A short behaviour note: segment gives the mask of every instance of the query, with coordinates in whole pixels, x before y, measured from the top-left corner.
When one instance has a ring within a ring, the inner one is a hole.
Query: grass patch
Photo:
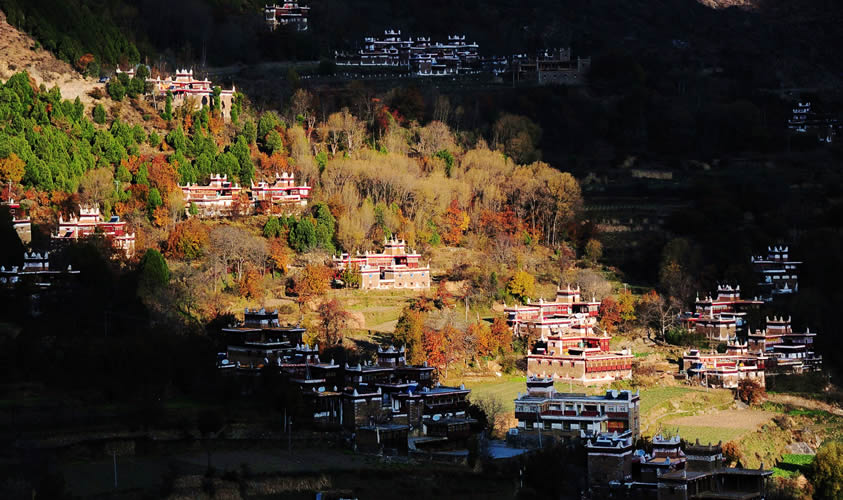
[[[674,399],[679,398],[694,390],[687,387],[679,386],[674,387],[655,387],[642,390],[640,395],[641,399],[641,404],[640,411],[643,416],[650,412],[652,409],[661,404]]]
[[[792,478],[800,475],[807,475],[816,455],[800,454],[784,454],[779,462],[773,470],[774,477],[779,477]]]
[[[702,443],[716,443],[721,441],[724,443],[737,439],[743,434],[748,432],[744,429],[725,427],[696,426],[680,425],[673,425],[667,422],[666,428],[673,428],[678,429],[680,437],[687,441],[694,442],[697,438]]]

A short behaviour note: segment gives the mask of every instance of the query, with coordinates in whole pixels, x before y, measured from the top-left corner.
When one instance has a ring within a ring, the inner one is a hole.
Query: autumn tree
[[[277,238],[270,240],[269,251],[269,258],[275,270],[276,270],[283,274],[287,273],[288,268],[291,258],[291,252],[288,246],[284,240]]]
[[[23,178],[25,171],[25,162],[18,157],[16,153],[11,153],[5,158],[0,159],[0,180],[4,183],[12,182],[13,183],[18,183]]]
[[[766,393],[764,388],[760,383],[753,379],[749,378],[744,378],[739,381],[737,391],[737,395],[740,400],[745,403],[752,406],[759,404],[764,398]]]
[[[308,264],[296,278],[293,292],[297,295],[297,301],[302,308],[308,302],[319,296],[323,295],[329,288],[332,275],[331,269],[323,265],[313,264]]]
[[[526,271],[517,271],[507,284],[507,290],[510,294],[519,299],[522,303],[526,304],[527,300],[535,293],[535,277]]]
[[[446,338],[442,331],[437,330],[430,328],[425,328],[423,334],[423,344],[427,363],[439,370],[445,367],[448,359],[447,352],[448,348]]]
[[[585,247],[585,257],[590,263],[595,264],[602,258],[603,252],[603,246],[598,240],[594,239],[590,239],[587,243]]]
[[[238,290],[241,297],[256,300],[263,298],[265,290],[263,286],[261,273],[255,266],[248,265],[238,281]]]
[[[203,253],[208,243],[209,237],[207,227],[197,219],[193,218],[175,225],[167,239],[166,247],[167,253],[170,257],[178,259],[186,259],[191,260],[200,257]]]
[[[625,289],[619,293],[617,298],[618,308],[620,314],[620,318],[623,324],[626,325],[636,320],[636,312],[637,298],[627,289]]]
[[[343,308],[342,304],[336,299],[331,299],[320,304],[317,311],[319,317],[320,333],[320,341],[326,346],[331,346],[341,344],[343,339],[344,333],[347,328],[352,315]]]
[[[659,339],[664,339],[667,331],[676,325],[679,308],[675,299],[666,298],[658,294],[654,289],[642,296],[637,306],[637,315],[640,320],[642,325],[646,327],[648,331],[648,337],[651,329],[655,329],[659,334]]]
[[[604,298],[599,307],[598,318],[599,326],[605,331],[609,333],[614,333],[621,320],[621,313],[619,304],[615,299],[610,296],[605,298]]]
[[[454,246],[460,243],[465,232],[469,227],[470,223],[470,219],[467,213],[459,208],[459,203],[456,199],[451,201],[450,205],[446,211],[442,216],[442,226],[443,230],[442,237],[446,244]]]
[[[412,365],[421,365],[426,359],[424,339],[425,332],[424,325],[424,312],[408,306],[403,309],[402,314],[399,318],[394,333],[394,337],[396,341],[405,347],[407,362]]]
[[[742,459],[742,453],[738,443],[734,441],[729,441],[724,444],[722,449],[724,461],[726,462],[726,465],[738,464]]]

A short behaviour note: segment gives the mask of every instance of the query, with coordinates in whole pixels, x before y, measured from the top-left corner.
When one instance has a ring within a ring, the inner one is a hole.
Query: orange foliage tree
[[[458,201],[455,199],[450,203],[449,207],[442,216],[442,226],[443,232],[442,237],[444,242],[449,245],[458,245],[461,241],[463,235],[468,228],[470,223],[470,219],[468,215],[465,211],[460,209]]]
[[[166,206],[158,206],[153,210],[153,214],[152,221],[155,226],[163,228],[168,225],[170,221],[170,215],[169,211]]]
[[[252,266],[248,266],[238,283],[239,296],[252,299],[261,299],[264,295],[264,288],[262,284],[262,276],[259,270]]]
[[[599,307],[598,319],[600,327],[608,333],[612,333],[616,331],[617,326],[621,320],[621,308],[617,301],[611,297],[604,298]]]
[[[201,256],[209,240],[209,235],[207,227],[197,219],[191,218],[186,221],[176,224],[168,237],[166,245],[166,249],[168,256],[181,259],[193,259]]]
[[[342,343],[344,333],[351,318],[351,314],[343,308],[341,303],[337,299],[332,299],[321,303],[317,310],[320,320],[320,340],[324,346],[333,346]]]
[[[156,155],[148,165],[148,178],[152,187],[156,187],[165,199],[173,190],[178,189],[178,184],[179,176],[173,165],[167,162],[165,155]]]
[[[11,153],[8,157],[0,159],[0,181],[18,183],[23,178],[25,171],[25,162],[14,153]]]
[[[272,238],[269,247],[269,258],[275,269],[283,274],[287,274],[287,269],[289,265],[291,251],[288,246],[285,239],[279,238]]]
[[[329,282],[333,274],[332,270],[324,265],[308,264],[296,279],[293,292],[297,294],[297,301],[300,307],[316,297],[323,295],[329,289]]]

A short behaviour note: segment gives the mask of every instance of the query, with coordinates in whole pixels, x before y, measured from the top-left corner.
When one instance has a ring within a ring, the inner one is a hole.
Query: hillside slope
[[[88,108],[94,100],[87,94],[99,83],[95,80],[83,77],[67,63],[56,59],[52,53],[42,48],[37,48],[36,41],[29,36],[7,23],[6,14],[0,11],[0,80],[6,80],[16,73],[25,70],[39,85],[43,83],[49,88],[58,86],[64,98],[72,100],[78,97]]]

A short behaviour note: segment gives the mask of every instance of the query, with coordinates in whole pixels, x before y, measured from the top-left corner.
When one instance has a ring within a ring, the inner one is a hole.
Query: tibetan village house
[[[12,266],[8,268],[0,265],[0,287],[12,288],[18,285],[27,285],[38,290],[45,290],[57,284],[66,284],[81,273],[77,270],[73,270],[72,266],[67,266],[67,269],[50,269],[49,252],[40,253],[34,252],[28,253],[24,252],[23,266]]]
[[[763,356],[756,356],[748,352],[746,344],[728,343],[727,353],[704,353],[698,349],[693,349],[685,353],[683,357],[683,369],[690,381],[695,382],[707,387],[736,389],[740,381],[745,378],[753,379],[761,385],[765,387],[765,363],[768,359]]]
[[[735,339],[727,343],[727,353],[704,353],[696,348],[684,353],[682,368],[689,380],[697,382],[707,387],[728,388],[736,388],[741,379],[752,378],[764,386],[766,375],[777,373],[801,373],[820,370],[822,366],[822,356],[816,353],[813,346],[816,333],[810,332],[792,332],[790,318],[768,317],[765,330],[757,330],[749,335],[747,342],[741,344]]]
[[[751,261],[753,266],[760,279],[758,285],[762,292],[763,301],[771,302],[776,296],[793,294],[798,291],[798,278],[797,269],[802,262],[791,260],[788,246],[768,247],[767,256],[752,256]]]
[[[508,323],[516,336],[529,336],[537,339],[528,355],[528,375],[546,376],[558,379],[586,382],[607,382],[631,378],[633,355],[628,352],[614,352],[610,350],[611,337],[607,333],[597,334],[598,300],[582,301],[579,288],[558,288],[555,301],[531,303],[505,308]]]
[[[406,243],[401,239],[384,240],[384,249],[382,253],[372,253],[368,252],[355,256],[345,253],[333,257],[332,262],[333,266],[338,272],[350,268],[358,268],[360,275],[360,289],[426,289],[430,287],[431,279],[429,265],[423,267],[420,261],[421,255],[406,248]]]
[[[690,331],[704,335],[709,341],[724,343],[735,338],[745,341],[750,330],[750,314],[757,311],[763,303],[759,298],[747,299],[742,299],[740,295],[740,286],[732,287],[728,285],[718,286],[716,297],[708,296],[702,299],[698,296],[696,300],[696,309],[694,313],[684,313],[680,318],[683,325]]]
[[[694,443],[686,442],[683,447],[680,436],[654,436],[652,440],[652,451],[648,453],[644,450],[633,450],[634,438],[628,433],[603,433],[589,438],[586,444],[589,492],[584,496],[588,498],[632,498],[646,500],[687,500],[708,498],[713,499],[760,500],[766,497],[768,479],[772,476],[773,470],[755,469],[731,468],[723,466],[723,452],[721,443],[703,445],[698,440]]]
[[[814,340],[817,334],[808,330],[804,332],[793,332],[791,324],[791,318],[775,317],[767,317],[765,330],[756,331],[749,335],[748,343],[750,353],[758,357],[768,357],[767,370],[773,372],[800,373],[810,371],[819,371],[822,367],[822,356],[814,351]]]
[[[301,185],[297,185],[295,181],[295,174],[285,172],[281,174],[276,174],[275,180],[271,183],[265,181],[261,181],[256,184],[252,183],[250,192],[252,200],[259,211],[262,205],[266,205],[265,211],[270,211],[274,207],[306,206],[308,202],[312,188],[305,184]]]
[[[136,237],[134,233],[129,233],[126,222],[120,220],[119,216],[114,215],[107,221],[102,220],[99,205],[80,206],[80,213],[66,220],[60,214],[58,228],[56,232],[52,234],[52,244],[57,246],[84,238],[98,236],[104,237],[111,242],[112,247],[123,252],[125,256],[130,257],[134,254]]]
[[[214,87],[211,81],[206,79],[195,79],[193,70],[181,69],[176,72],[174,77],[147,79],[147,84],[152,86],[152,91],[156,97],[156,105],[163,107],[164,97],[168,92],[172,94],[173,99],[172,104],[174,108],[182,105],[189,99],[194,99],[199,109],[212,105],[214,97]],[[227,121],[231,119],[231,112],[235,90],[233,86],[230,90],[220,89],[220,111],[223,117]]]
[[[189,213],[191,205],[195,206],[197,213],[200,217],[217,217],[231,216],[240,202],[240,196],[242,189],[239,185],[228,180],[227,175],[211,174],[209,183],[202,186],[195,184],[180,185],[184,198],[185,210]]]
[[[298,2],[285,2],[280,5],[265,5],[264,11],[266,23],[270,30],[274,30],[281,26],[293,28],[297,31],[308,31],[308,18],[310,7],[303,5]]]
[[[30,244],[32,237],[31,224],[31,220],[25,213],[19,202],[15,202],[15,200],[10,198],[8,201],[2,203],[2,205],[8,208],[12,221],[13,226],[21,241],[25,244]]]
[[[578,58],[574,61],[570,47],[542,51],[531,57],[527,55],[517,55],[513,57],[513,66],[515,78],[519,81],[535,82],[541,85],[580,85],[585,84],[585,76],[590,69],[591,58]]]
[[[473,42],[467,42],[464,35],[447,36],[447,41],[431,41],[431,37],[402,38],[400,30],[386,30],[383,37],[365,37],[363,48],[352,54],[336,53],[336,63],[341,66],[378,67],[387,67],[403,69],[420,76],[454,75],[476,73],[479,69],[478,45]]]
[[[640,398],[637,392],[611,390],[600,396],[592,396],[576,393],[556,393],[553,379],[527,376],[527,394],[519,394],[515,401],[515,416],[518,421],[517,428],[510,429],[508,439],[533,444],[538,440],[538,435],[542,432],[542,440],[566,441],[588,435],[595,435],[602,432],[630,432],[634,440],[640,436]]]

